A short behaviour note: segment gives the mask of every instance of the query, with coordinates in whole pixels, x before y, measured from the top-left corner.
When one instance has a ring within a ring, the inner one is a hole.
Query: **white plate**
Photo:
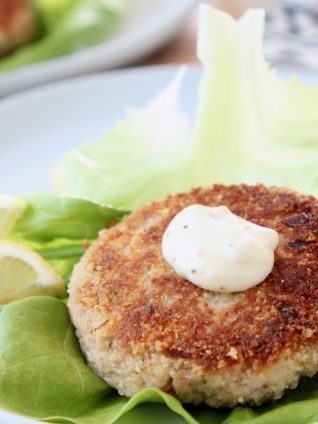
[[[85,141],[98,139],[105,130],[112,128],[116,121],[124,116],[124,111],[127,107],[143,105],[155,95],[175,74],[177,68],[173,66],[138,68],[110,72],[105,75],[94,75],[52,84],[0,101],[0,192],[18,193],[51,190],[47,174],[63,153]],[[200,67],[190,67],[184,81],[181,99],[182,107],[191,120],[197,103],[197,89],[200,72]],[[0,424],[25,424],[33,422],[4,412],[0,412]],[[180,417],[169,416],[164,419],[164,424],[181,424]],[[302,79],[318,86],[318,76],[302,75]]]
[[[173,77],[177,68],[173,66],[157,66],[159,67],[136,68],[118,71],[112,71],[102,75],[88,76],[40,87],[29,92],[4,99],[0,104],[0,192],[22,193],[50,189],[47,173],[55,164],[62,154],[83,142],[101,138],[103,131],[112,127],[117,120],[124,116],[125,109],[130,106],[144,105],[150,99]],[[183,94],[183,103],[190,116],[193,112],[197,96],[196,89],[200,72],[198,67],[191,69],[185,79]]]
[[[129,11],[126,17],[111,38],[99,45],[73,54],[28,66],[0,75],[0,96],[11,94],[33,86],[60,79],[113,68],[129,64],[135,62],[166,43],[178,30],[186,17],[199,0],[129,0]]]

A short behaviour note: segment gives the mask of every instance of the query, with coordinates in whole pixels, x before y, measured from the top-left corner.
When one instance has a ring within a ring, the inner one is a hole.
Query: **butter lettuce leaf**
[[[118,210],[81,199],[61,197],[52,193],[53,194],[34,194],[25,197],[27,206],[21,218],[17,221],[8,238],[12,240],[25,245],[34,250],[50,263],[55,270],[64,278],[68,279],[72,271],[73,266],[77,263],[84,252],[83,241],[91,242],[96,239],[100,230],[108,227],[120,221],[126,214],[126,212]]]
[[[69,319],[67,309],[62,301],[49,297],[35,297],[12,303],[2,308],[0,315],[0,404],[5,409],[40,418],[57,414],[62,415],[77,415],[84,414],[98,403],[111,389],[88,368],[80,353],[78,343]]]
[[[92,371],[86,364],[68,314],[67,306],[61,301],[50,297],[41,296],[27,298],[2,307],[0,313],[0,408],[49,422],[83,424],[112,424],[140,403],[149,402],[166,404],[170,410],[182,416],[182,421],[191,424],[198,423],[186,411],[176,399],[155,389],[143,390],[131,399],[120,396]],[[150,416],[147,412],[133,414],[127,422],[139,424],[146,423]],[[166,424],[175,416],[163,409],[162,416],[167,418]]]
[[[262,49],[264,14],[263,10],[249,10],[239,21],[206,5],[202,5],[200,11],[198,46],[198,56],[204,68],[199,88],[199,103],[192,135],[187,130],[187,120],[178,106],[180,83],[179,77],[151,102],[143,108],[130,110],[114,129],[105,134],[101,140],[83,145],[63,157],[52,172],[51,179],[56,192],[85,198],[123,208],[132,209],[170,193],[187,190],[195,186],[204,186],[216,183],[250,183],[261,182],[272,185],[286,186],[318,196],[318,88],[304,84],[296,76],[283,81],[264,59]]]
[[[203,65],[203,74],[199,89],[199,104],[196,123],[193,134],[190,164],[193,174],[193,184],[198,185],[206,185],[216,182],[227,183],[255,183],[260,182],[270,185],[280,185],[318,196],[318,96],[318,88],[304,84],[295,75],[283,81],[264,59],[262,49],[264,18],[264,10],[249,10],[240,20],[235,21],[227,15],[205,6],[201,10],[201,18],[198,37],[198,56]]]
[[[123,15],[127,8],[128,4],[127,0],[35,0],[35,6],[37,9],[39,20],[39,35],[37,39],[31,43],[18,49],[5,58],[0,60],[0,73],[33,63],[46,60],[74,52],[78,50],[92,46],[101,42],[107,38],[111,31]]]
[[[190,182],[184,170],[184,164],[189,152],[188,123],[186,117],[178,108],[180,86],[185,69],[181,68],[174,80],[157,96],[146,107],[129,109],[125,118],[117,124],[113,130],[105,134],[102,140],[86,144],[67,154],[59,163],[51,174],[51,181],[58,192],[67,195],[86,198],[96,202],[110,204],[120,208],[133,209],[151,200],[162,197],[168,192],[176,192],[183,189],[186,181]]]
[[[258,408],[238,407],[231,410],[218,410],[202,406],[185,408],[177,399],[154,388],[144,389],[130,399],[120,396],[101,379],[87,366],[71,323],[66,305],[61,300],[50,297],[38,296],[17,301],[0,308],[0,408],[52,423],[93,424],[157,424],[161,423],[170,424],[273,424],[287,422],[291,424],[303,424],[318,421],[318,377],[303,379],[297,389],[287,393],[282,400]]]

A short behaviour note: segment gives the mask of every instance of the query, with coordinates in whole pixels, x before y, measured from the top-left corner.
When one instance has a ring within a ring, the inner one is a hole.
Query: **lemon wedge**
[[[0,305],[29,296],[42,295],[51,295],[53,296],[65,294],[65,285],[64,281],[40,255],[25,247],[5,240],[0,241]]]
[[[3,194],[0,194],[0,238],[2,238],[9,234],[13,227],[15,223],[22,215],[27,205],[25,201],[20,197]]]

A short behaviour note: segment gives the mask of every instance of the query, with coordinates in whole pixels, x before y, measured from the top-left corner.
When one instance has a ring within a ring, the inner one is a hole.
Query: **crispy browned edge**
[[[169,357],[191,359],[208,371],[231,366],[240,363],[260,369],[284,354],[318,342],[318,202],[313,196],[303,196],[286,189],[244,185],[234,186],[215,185],[211,188],[197,188],[189,193],[168,196],[164,200],[151,203],[132,214],[121,223],[108,230],[102,231],[98,242],[89,248],[82,261],[83,268],[91,270],[83,277],[84,283],[73,292],[74,300],[80,305],[83,314],[93,310],[106,318],[98,330],[105,341],[105,346],[115,340],[125,349],[149,352],[157,351]],[[272,272],[263,283],[241,294],[232,294],[234,300],[239,300],[221,313],[214,311],[208,304],[206,296],[214,297],[219,295],[201,289],[177,276],[163,258],[161,252],[161,237],[168,223],[179,210],[193,203],[208,205],[226,205],[235,213],[257,224],[275,229],[280,234],[280,243],[275,253],[275,264]],[[152,271],[151,283],[152,295],[143,283],[148,271]],[[232,346],[238,353],[237,360],[227,354]],[[162,297],[175,300],[171,305],[162,303]]]

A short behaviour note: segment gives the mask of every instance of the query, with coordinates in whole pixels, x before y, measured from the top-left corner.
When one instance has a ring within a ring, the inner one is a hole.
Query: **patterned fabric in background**
[[[264,4],[267,11],[265,54],[269,60],[280,65],[295,66],[318,72],[318,0],[274,0],[268,1]]]

